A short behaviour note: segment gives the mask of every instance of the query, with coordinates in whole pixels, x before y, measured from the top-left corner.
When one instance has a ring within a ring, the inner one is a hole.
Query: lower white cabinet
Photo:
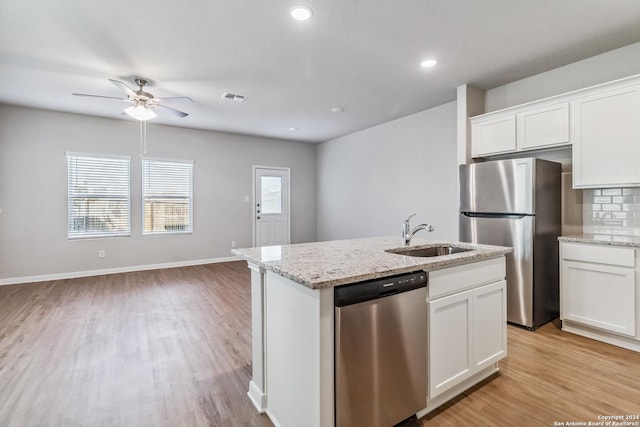
[[[495,363],[506,356],[507,349],[506,344],[506,281],[501,280],[493,283],[428,301],[429,348],[428,377],[430,399],[448,390],[467,379],[479,371]]]
[[[563,330],[576,333],[628,348],[634,348],[634,343],[640,339],[639,328],[640,319],[638,315],[639,298],[636,277],[638,270],[636,263],[635,249],[627,247],[619,247],[604,245],[593,245],[577,243],[561,243],[561,275],[560,279],[561,295],[561,318],[563,322]]]
[[[565,285],[563,289],[563,319],[577,322],[613,332],[631,336],[635,336],[635,290],[634,269],[629,268],[568,261],[564,261],[562,268],[562,274],[565,280]]]

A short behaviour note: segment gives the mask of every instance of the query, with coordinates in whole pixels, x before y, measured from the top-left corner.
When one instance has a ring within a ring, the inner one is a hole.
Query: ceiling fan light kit
[[[152,109],[147,107],[142,103],[137,103],[129,107],[124,110],[124,113],[137,120],[144,121],[150,120],[158,116]]]

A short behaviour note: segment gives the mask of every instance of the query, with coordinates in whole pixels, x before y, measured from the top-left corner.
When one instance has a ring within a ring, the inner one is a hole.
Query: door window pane
[[[282,177],[276,176],[261,176],[261,190],[262,212],[264,214],[282,214]]]

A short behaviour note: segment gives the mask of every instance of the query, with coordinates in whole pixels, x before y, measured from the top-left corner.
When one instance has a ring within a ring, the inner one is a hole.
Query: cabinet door
[[[631,268],[618,267],[562,260],[561,272],[561,288],[562,320],[568,320],[624,335],[635,336],[635,270]]]
[[[473,360],[476,371],[483,369],[506,357],[507,353],[507,321],[506,298],[506,282],[505,280],[481,287],[472,291],[473,347]]]
[[[565,102],[523,112],[517,115],[517,146],[518,150],[525,150],[560,145],[569,144],[569,103]]]
[[[640,186],[640,86],[629,87],[606,91],[572,101],[573,151],[573,183],[575,188],[593,188],[619,186]]]
[[[471,358],[472,346],[471,321],[471,307],[472,291],[466,291],[428,302],[428,328],[429,332],[428,347],[428,372],[429,398],[432,398],[470,377],[473,371],[473,363]]]
[[[505,117],[501,117],[490,120],[474,123],[472,125],[472,157],[480,157],[495,154],[516,151],[516,124],[515,115],[513,114]]]

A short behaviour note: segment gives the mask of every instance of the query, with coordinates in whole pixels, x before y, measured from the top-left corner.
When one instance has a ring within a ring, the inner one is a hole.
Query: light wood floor
[[[243,426],[273,426],[266,416],[257,414],[246,395],[251,373],[250,307],[249,272],[244,262],[229,263],[0,287],[0,426]],[[640,415],[640,354],[562,332],[552,323],[534,332],[508,327],[509,356],[501,364],[501,372],[442,408],[414,423],[425,426],[554,426],[554,422],[597,421],[598,415]]]

